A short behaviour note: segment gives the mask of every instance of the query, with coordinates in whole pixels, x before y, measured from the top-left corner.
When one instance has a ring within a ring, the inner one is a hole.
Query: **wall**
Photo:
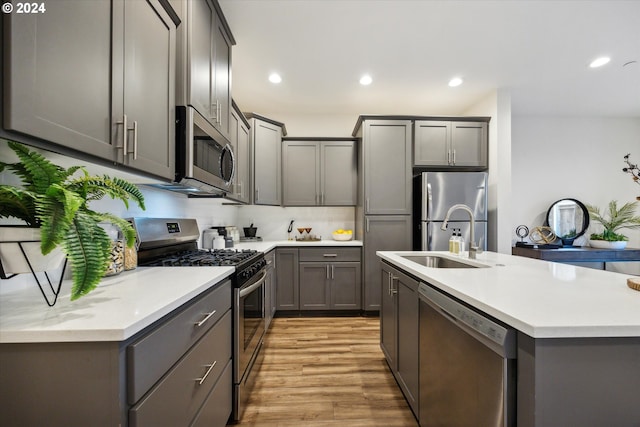
[[[489,152],[488,159],[489,163],[488,190],[488,250],[511,254],[511,241],[508,231],[511,221],[511,101],[509,91],[501,89],[491,93],[460,114],[464,116],[488,116],[492,118],[489,124]]]
[[[605,208],[610,200],[618,200],[619,204],[633,201],[640,196],[640,186],[633,182],[630,175],[622,172],[624,155],[631,153],[631,159],[636,163],[640,163],[640,118],[534,117],[513,116],[512,121],[512,194],[511,205],[512,217],[510,229],[512,241],[516,240],[515,229],[520,223],[531,227],[543,224],[549,206],[556,200],[567,197],[578,199],[584,203]],[[608,269],[640,275],[640,263],[608,264]],[[640,247],[640,230],[625,230],[624,234],[629,236],[629,247]],[[596,231],[596,227],[592,225],[591,230]]]

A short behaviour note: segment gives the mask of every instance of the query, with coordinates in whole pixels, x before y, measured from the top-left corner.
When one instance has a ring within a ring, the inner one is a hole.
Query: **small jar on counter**
[[[135,242],[133,246],[129,247],[125,243],[124,254],[124,270],[127,271],[136,269],[138,264],[137,248],[137,244]]]
[[[119,274],[124,270],[125,263],[124,262],[125,257],[124,252],[125,245],[123,235],[120,229],[116,226],[110,223],[101,223],[100,226],[105,230],[111,241],[111,246],[109,264],[103,276],[111,276]]]

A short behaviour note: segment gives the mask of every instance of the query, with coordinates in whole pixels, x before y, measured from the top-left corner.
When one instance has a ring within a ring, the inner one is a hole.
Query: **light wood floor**
[[[334,317],[330,318],[275,318],[265,341],[263,364],[257,378],[257,382],[242,420],[236,426],[274,427],[325,427],[329,426],[370,427],[416,427],[417,423],[389,370],[379,346],[379,318]]]

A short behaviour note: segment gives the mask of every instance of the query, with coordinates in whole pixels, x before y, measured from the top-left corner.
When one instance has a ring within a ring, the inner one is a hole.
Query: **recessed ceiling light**
[[[601,57],[594,60],[590,63],[589,67],[594,68],[600,67],[610,62],[610,58],[608,57]]]
[[[448,84],[451,87],[455,87],[460,85],[463,83],[463,79],[459,78],[460,77],[455,77],[450,80]]]
[[[359,83],[362,85],[368,85],[372,83],[372,79],[370,75],[364,75],[360,78]]]
[[[280,75],[276,73],[273,73],[269,75],[269,81],[275,84],[281,83],[282,79]]]

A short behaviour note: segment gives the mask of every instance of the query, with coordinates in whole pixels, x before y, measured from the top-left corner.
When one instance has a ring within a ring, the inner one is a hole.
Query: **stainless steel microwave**
[[[233,149],[225,137],[192,107],[188,106],[176,106],[176,182],[180,183],[184,192],[197,195],[214,195],[223,196],[232,190],[232,182],[236,167]]]

